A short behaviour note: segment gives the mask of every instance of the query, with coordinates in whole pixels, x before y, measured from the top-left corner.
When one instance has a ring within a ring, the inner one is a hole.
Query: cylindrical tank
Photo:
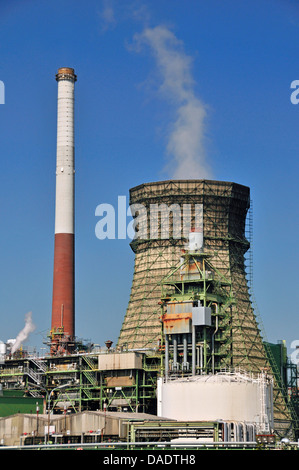
[[[203,247],[203,232],[198,230],[199,231],[194,231],[189,233],[189,239],[188,250],[192,251],[196,251],[202,249]]]
[[[242,374],[235,374],[223,374],[193,377],[188,379],[180,379],[164,381],[159,378],[157,391],[158,413],[160,417],[182,421],[221,421],[254,424],[260,432],[269,433],[273,432],[274,423],[273,418],[273,381],[262,375],[255,378]]]

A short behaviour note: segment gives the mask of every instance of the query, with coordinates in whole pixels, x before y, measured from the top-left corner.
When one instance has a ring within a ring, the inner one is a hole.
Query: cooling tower
[[[245,237],[245,221],[250,202],[249,188],[234,183],[203,180],[173,180],[140,185],[130,190],[130,206],[139,205],[146,208],[143,217],[147,219],[147,223],[143,225],[139,215],[136,236],[131,245],[135,255],[135,266],[130,299],[120,335],[118,344],[132,348],[154,347],[160,339],[161,330],[159,301],[161,297],[160,281],[180,263],[181,250],[186,244],[187,239],[183,229],[184,224],[183,219],[184,210],[191,213],[191,230],[195,228],[195,207],[203,205],[203,218],[204,242],[206,249],[213,253],[212,263],[231,281],[237,304],[234,309],[235,338],[234,349],[235,362],[248,361],[249,354],[257,365],[264,357],[259,345],[254,347],[259,333],[250,303],[244,264],[244,255],[250,246]],[[172,230],[173,213],[169,210],[175,207],[180,207],[182,220],[180,238]],[[169,237],[162,238],[161,227],[161,218],[166,212],[170,214],[169,220],[170,230]],[[152,210],[158,206],[160,210],[160,226],[154,231],[151,226],[153,219]],[[140,236],[140,225],[144,233]]]
[[[181,263],[181,253],[187,242],[186,233],[196,229],[196,208],[203,207],[203,241],[205,249],[211,256],[210,261],[214,267],[228,282],[227,286],[234,301],[231,306],[227,327],[230,336],[227,341],[229,362],[224,360],[224,367],[240,368],[255,373],[270,369],[269,363],[250,298],[245,269],[245,254],[249,247],[249,243],[245,236],[245,226],[247,213],[250,205],[250,191],[248,187],[230,182],[203,180],[172,180],[159,182],[142,184],[130,190],[130,205],[136,209],[136,236],[131,245],[135,258],[134,274],[132,284],[130,298],[118,341],[118,347],[127,348],[157,348],[161,338],[161,282]],[[277,419],[285,423],[289,418],[283,397],[277,395],[275,405]],[[181,212],[181,229],[186,221],[185,212],[190,214],[190,225],[186,231],[174,229],[174,220],[178,220],[179,208]],[[163,227],[168,216],[170,230],[167,238]],[[153,216],[153,209],[160,211],[159,222]]]

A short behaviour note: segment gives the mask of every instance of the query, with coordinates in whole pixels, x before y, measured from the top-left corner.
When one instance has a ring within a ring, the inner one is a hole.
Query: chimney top
[[[58,81],[61,79],[70,79],[74,81],[78,80],[77,79],[77,76],[75,75],[74,70],[75,69],[67,67],[63,67],[58,69],[58,73],[56,75],[56,80]]]

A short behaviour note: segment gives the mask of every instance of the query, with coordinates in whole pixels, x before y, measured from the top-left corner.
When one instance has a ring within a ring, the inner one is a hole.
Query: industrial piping
[[[53,277],[52,318],[51,329],[51,349],[53,353],[62,350],[70,351],[68,345],[72,342],[75,334],[74,295],[74,85],[77,78],[72,68],[63,67],[59,69],[56,78],[58,85],[57,116],[57,142],[56,165],[56,189],[55,222],[54,270]]]

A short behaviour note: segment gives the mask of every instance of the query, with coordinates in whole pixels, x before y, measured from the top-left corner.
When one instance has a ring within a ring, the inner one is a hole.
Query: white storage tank
[[[157,386],[158,416],[165,418],[183,421],[212,421],[221,420],[229,422],[239,422],[254,423],[260,431],[269,431],[273,429],[273,405],[272,380],[262,374],[256,378],[244,374],[220,373],[215,375],[201,376],[171,380],[159,379]]]

